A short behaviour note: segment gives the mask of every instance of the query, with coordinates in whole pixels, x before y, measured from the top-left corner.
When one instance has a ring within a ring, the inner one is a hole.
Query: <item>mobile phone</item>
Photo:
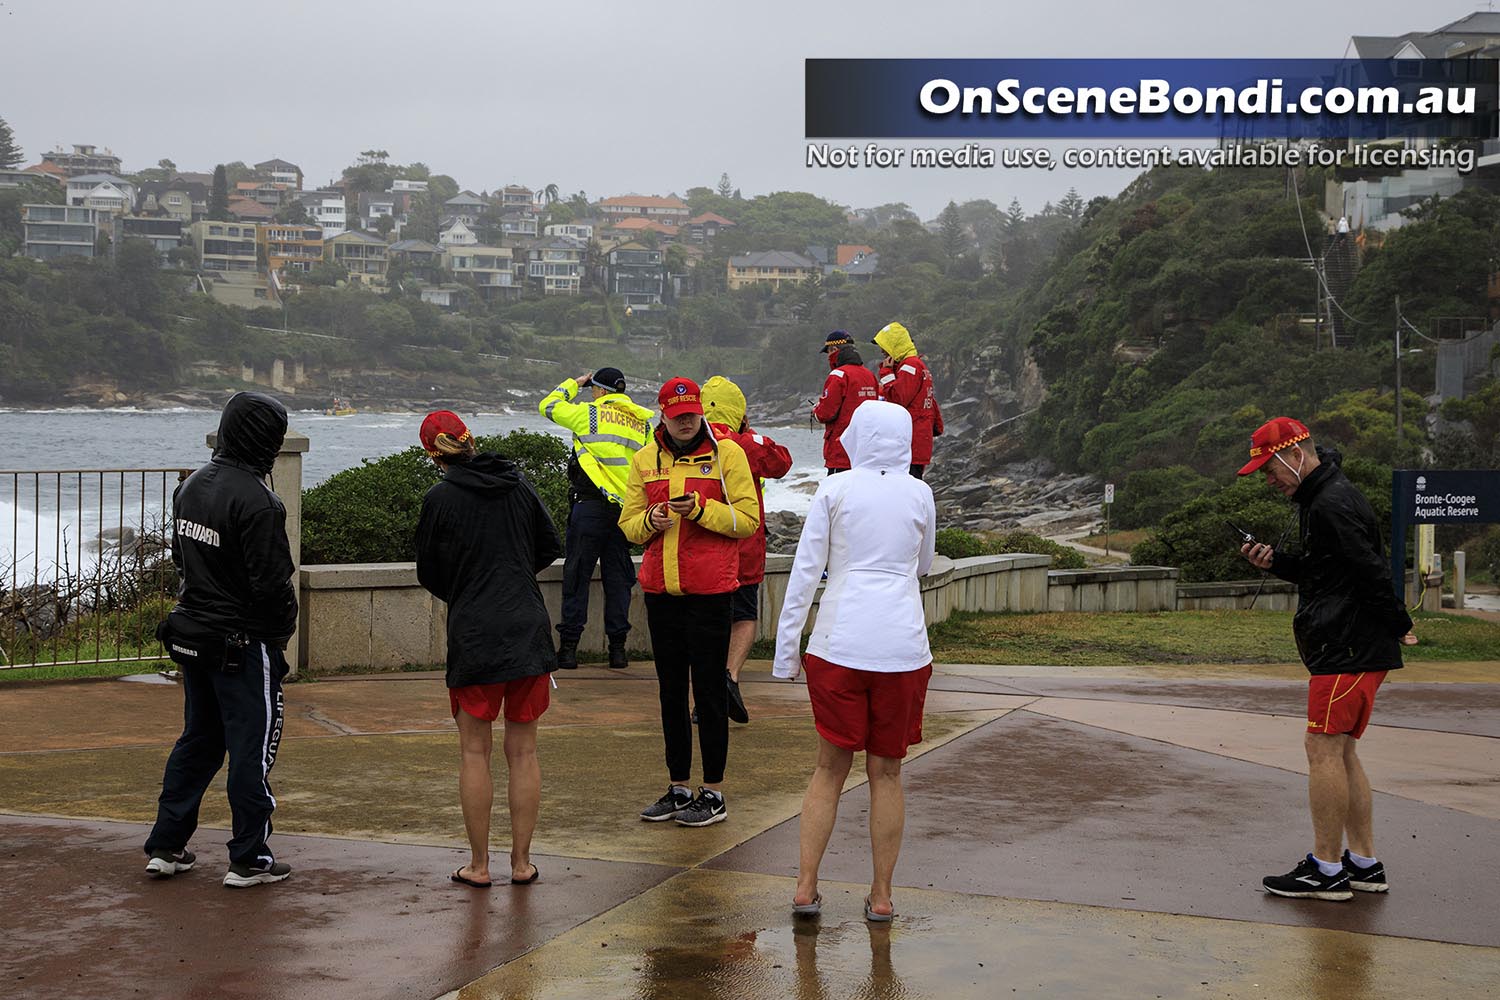
[[[1257,540],[1253,534],[1239,526],[1226,518],[1225,523],[1240,539],[1241,543],[1252,545],[1258,544]]]
[[[695,496],[692,494],[685,494],[683,495],[669,498],[669,502],[677,502],[691,500]]]

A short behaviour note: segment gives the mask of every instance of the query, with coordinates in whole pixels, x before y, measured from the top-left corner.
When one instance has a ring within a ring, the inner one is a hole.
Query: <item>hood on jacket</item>
[[[492,453],[480,453],[468,461],[448,465],[443,475],[445,481],[458,487],[478,493],[497,496],[509,493],[520,484],[521,474],[518,467],[514,462]]]
[[[911,461],[912,433],[912,421],[910,413],[903,406],[880,400],[868,400],[855,409],[848,426],[840,438],[840,443],[848,454],[852,468],[863,468],[875,470],[898,470],[904,474],[908,471]]]
[[[892,322],[881,329],[872,341],[897,362],[918,353],[908,330],[898,322]]]
[[[863,360],[856,347],[850,343],[829,352],[829,360],[830,370],[850,364],[863,365]]]
[[[258,392],[240,392],[232,396],[223,410],[217,434],[214,455],[241,462],[262,477],[270,474],[289,427],[286,408],[274,398]]]
[[[1332,447],[1325,447],[1321,445],[1316,445],[1315,450],[1320,463],[1340,467],[1342,463],[1342,455],[1340,451]]]
[[[701,388],[700,399],[704,407],[705,419],[712,423],[728,426],[731,431],[737,431],[746,419],[747,403],[744,394],[734,382],[723,376],[714,376],[706,381]]]

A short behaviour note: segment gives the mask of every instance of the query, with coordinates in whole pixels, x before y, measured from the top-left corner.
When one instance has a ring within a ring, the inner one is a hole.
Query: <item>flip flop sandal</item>
[[[870,897],[867,895],[864,899],[864,918],[870,922],[886,923],[891,922],[894,915],[894,910],[890,913],[886,914],[874,912],[872,908]]]
[[[450,880],[455,883],[466,885],[473,888],[482,889],[488,889],[492,887],[493,882],[482,882],[462,876],[462,866],[450,875]]]
[[[539,878],[540,874],[539,867],[534,864],[532,864],[533,872],[529,878],[523,879],[517,879],[513,878],[510,880],[512,885],[529,885],[536,882]]]
[[[819,892],[810,903],[802,904],[793,902],[792,907],[793,914],[799,916],[814,916],[819,915],[821,911],[822,897]]]

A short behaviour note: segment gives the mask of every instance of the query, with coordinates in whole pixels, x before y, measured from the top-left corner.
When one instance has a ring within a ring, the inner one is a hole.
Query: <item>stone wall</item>
[[[1297,590],[1295,585],[1278,579],[1268,579],[1263,584],[1258,580],[1181,584],[1177,588],[1177,609],[1186,611],[1201,610],[1246,610],[1252,607],[1256,610],[1290,611],[1296,608]]]
[[[411,664],[441,664],[445,658],[446,634],[444,606],[418,585],[413,563],[354,565],[312,565],[301,568],[302,599],[299,656],[300,666],[316,671],[350,667],[385,669]],[[955,611],[1043,611],[1047,603],[1047,556],[1015,554],[954,560],[938,557],[930,574],[921,580],[924,610],[928,623],[942,621]],[[791,556],[769,555],[762,591],[757,639],[774,637],[792,561]],[[579,645],[586,652],[602,654],[607,646],[602,626],[603,596],[597,572],[591,586],[589,622]],[[560,617],[563,567],[560,560],[537,575],[553,623]],[[641,593],[638,588],[632,594],[630,649],[649,655],[650,643]],[[810,631],[816,615],[816,603],[804,631]]]
[[[1054,612],[1151,612],[1177,610],[1177,580],[1180,570],[1164,567],[1128,567],[1082,570],[1055,570],[1048,573],[1048,610]]]

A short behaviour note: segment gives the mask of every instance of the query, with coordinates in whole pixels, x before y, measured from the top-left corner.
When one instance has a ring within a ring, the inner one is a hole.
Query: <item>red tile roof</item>
[[[689,220],[689,224],[717,223],[721,226],[732,226],[736,224],[733,221],[711,212],[705,212]]]
[[[863,245],[853,245],[839,244],[836,251],[836,265],[841,267],[851,263],[859,254],[875,254],[874,248]]]

